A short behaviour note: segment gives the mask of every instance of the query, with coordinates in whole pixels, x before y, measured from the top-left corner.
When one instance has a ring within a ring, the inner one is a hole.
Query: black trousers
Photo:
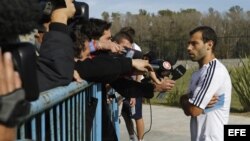
[[[118,140],[115,129],[114,125],[111,120],[111,118],[109,112],[110,112],[109,109],[108,102],[107,104],[106,89],[104,85],[102,87],[103,94],[102,99],[102,141],[118,141]]]

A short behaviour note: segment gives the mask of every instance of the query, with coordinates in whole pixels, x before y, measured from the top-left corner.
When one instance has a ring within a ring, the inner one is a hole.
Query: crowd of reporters
[[[61,0],[60,2],[55,0],[14,0],[10,1],[6,0],[1,0],[0,17],[0,44],[1,48],[0,59],[0,71],[1,75],[0,80],[0,135],[0,140],[15,140],[16,128],[29,112],[29,102],[36,100],[41,92],[60,86],[66,86],[73,81],[78,81],[85,80],[91,82],[98,82],[103,84],[104,89],[107,89],[107,84],[113,88],[124,97],[138,97],[153,98],[154,92],[170,91],[174,86],[175,82],[172,80],[158,80],[152,67],[147,60],[139,59],[129,58],[124,55],[125,48],[111,41],[111,30],[110,32],[111,23],[98,19],[89,19],[85,12],[81,17],[77,11],[76,4],[71,0]],[[41,37],[36,42],[36,47],[29,44],[22,44],[18,37],[23,34],[28,34],[34,31],[36,28],[39,33],[37,37]],[[149,73],[153,81],[146,83],[142,83],[123,77],[135,74],[144,74]],[[19,53],[20,46],[24,46],[29,48],[32,56],[25,60],[33,61],[34,65],[26,62],[18,61],[24,59]],[[103,109],[103,119],[107,118],[107,109]],[[113,140],[118,140],[114,134],[109,136],[113,136]],[[11,45],[12,50],[7,49]],[[23,65],[27,65],[24,70]],[[32,71],[28,75],[27,71]],[[87,3],[83,3],[85,7]]]

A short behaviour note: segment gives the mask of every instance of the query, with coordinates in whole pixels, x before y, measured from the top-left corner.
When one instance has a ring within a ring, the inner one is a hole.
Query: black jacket
[[[73,43],[69,33],[69,31],[66,25],[59,23],[51,23],[49,29],[50,27],[49,32],[44,35],[43,41],[40,50],[40,54],[37,61],[38,67],[37,65],[38,71],[37,70],[38,79],[38,83],[40,92],[59,86],[63,86],[67,85],[71,82],[72,82],[73,77],[74,65],[74,58]]]
[[[81,78],[87,81],[95,82],[108,83],[109,83],[117,79],[121,76],[131,73],[133,68],[132,67],[132,63],[131,59],[123,57],[117,57],[109,55],[100,55],[90,59],[89,58],[83,61],[77,61],[75,64],[75,69],[79,74]]]
[[[136,81],[132,80],[128,80],[122,76],[127,76],[131,75],[133,70],[132,66],[132,62],[130,58],[123,57],[119,56],[105,55],[102,54],[95,57],[91,59],[87,59],[83,61],[77,61],[75,65],[75,69],[79,74],[81,78],[87,81],[93,82],[104,83],[108,83],[119,93],[123,96],[126,97],[139,97],[152,98],[154,94],[154,88],[153,84],[149,83],[140,83]]]

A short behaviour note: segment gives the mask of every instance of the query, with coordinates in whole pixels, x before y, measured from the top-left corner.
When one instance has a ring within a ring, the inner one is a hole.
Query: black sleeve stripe
[[[197,95],[197,97],[194,101],[194,105],[200,106],[201,103],[204,97],[205,93],[207,90],[211,80],[211,72],[213,68],[213,66],[212,68],[213,64],[211,61],[209,64],[209,68],[207,69],[207,73],[205,77],[205,79],[202,85],[200,90]]]
[[[202,100],[203,100],[208,89],[210,85],[215,71],[216,65],[216,60],[213,61],[209,63],[209,68],[207,70],[207,75],[206,73],[205,79],[200,90],[199,91],[195,100],[194,101],[194,105],[198,106],[199,107],[202,102]]]

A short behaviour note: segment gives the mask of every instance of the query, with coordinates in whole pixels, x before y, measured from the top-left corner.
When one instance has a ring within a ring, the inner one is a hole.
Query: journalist
[[[88,21],[83,22],[80,29],[82,34],[87,35],[90,41],[90,51],[91,53],[89,61],[93,60],[98,58],[100,63],[101,64],[94,64],[100,66],[91,66],[89,63],[89,66],[83,67],[76,63],[76,69],[81,77],[86,80],[89,73],[83,71],[84,69],[94,67],[102,67],[105,69],[97,69],[90,73],[97,73],[97,76],[104,73],[107,68],[111,70],[107,72],[113,72],[117,69],[122,68],[130,71],[129,75],[134,74],[131,73],[133,69],[131,64],[135,59],[138,63],[138,60],[144,62],[141,67],[145,69],[149,68],[152,69],[147,60],[136,59],[126,58],[123,54],[119,54],[119,50],[116,54],[111,53],[111,49],[107,49],[109,45],[117,45],[111,41],[111,30],[110,32],[111,23],[98,19],[93,18]],[[166,91],[175,85],[171,84],[165,81],[159,84],[155,83],[141,83],[131,80],[124,79],[123,75],[117,75],[119,77],[106,76],[113,80],[108,82],[103,82],[103,84],[109,83],[117,92],[126,97],[141,97],[152,98],[154,94],[154,91]],[[115,133],[111,124],[108,120],[109,120],[107,113],[108,109],[103,109],[102,114],[103,112],[103,117],[104,123],[104,127],[108,127],[110,130],[107,132],[103,133],[103,140],[117,140]],[[108,67],[109,65],[105,66],[113,60],[120,60],[118,59],[127,60],[130,65],[122,66],[114,68],[114,66]],[[106,98],[102,100],[104,104],[107,103]],[[105,46],[105,49],[103,49],[99,46]],[[96,81],[98,81],[98,77],[95,78]],[[147,71],[152,71],[151,69]],[[107,107],[106,105],[102,107]],[[105,64],[105,60],[107,61]],[[84,62],[88,59],[85,60]],[[146,64],[146,68],[145,67]]]
[[[40,92],[59,86],[63,86],[67,85],[71,82],[73,78],[74,64],[74,59],[73,42],[70,36],[70,28],[67,26],[68,20],[74,16],[76,10],[72,0],[65,0],[65,6],[56,7],[53,9],[51,9],[51,12],[49,24],[49,31],[44,34],[43,40],[41,44],[38,60],[38,70],[37,72],[39,84],[39,90]]]

